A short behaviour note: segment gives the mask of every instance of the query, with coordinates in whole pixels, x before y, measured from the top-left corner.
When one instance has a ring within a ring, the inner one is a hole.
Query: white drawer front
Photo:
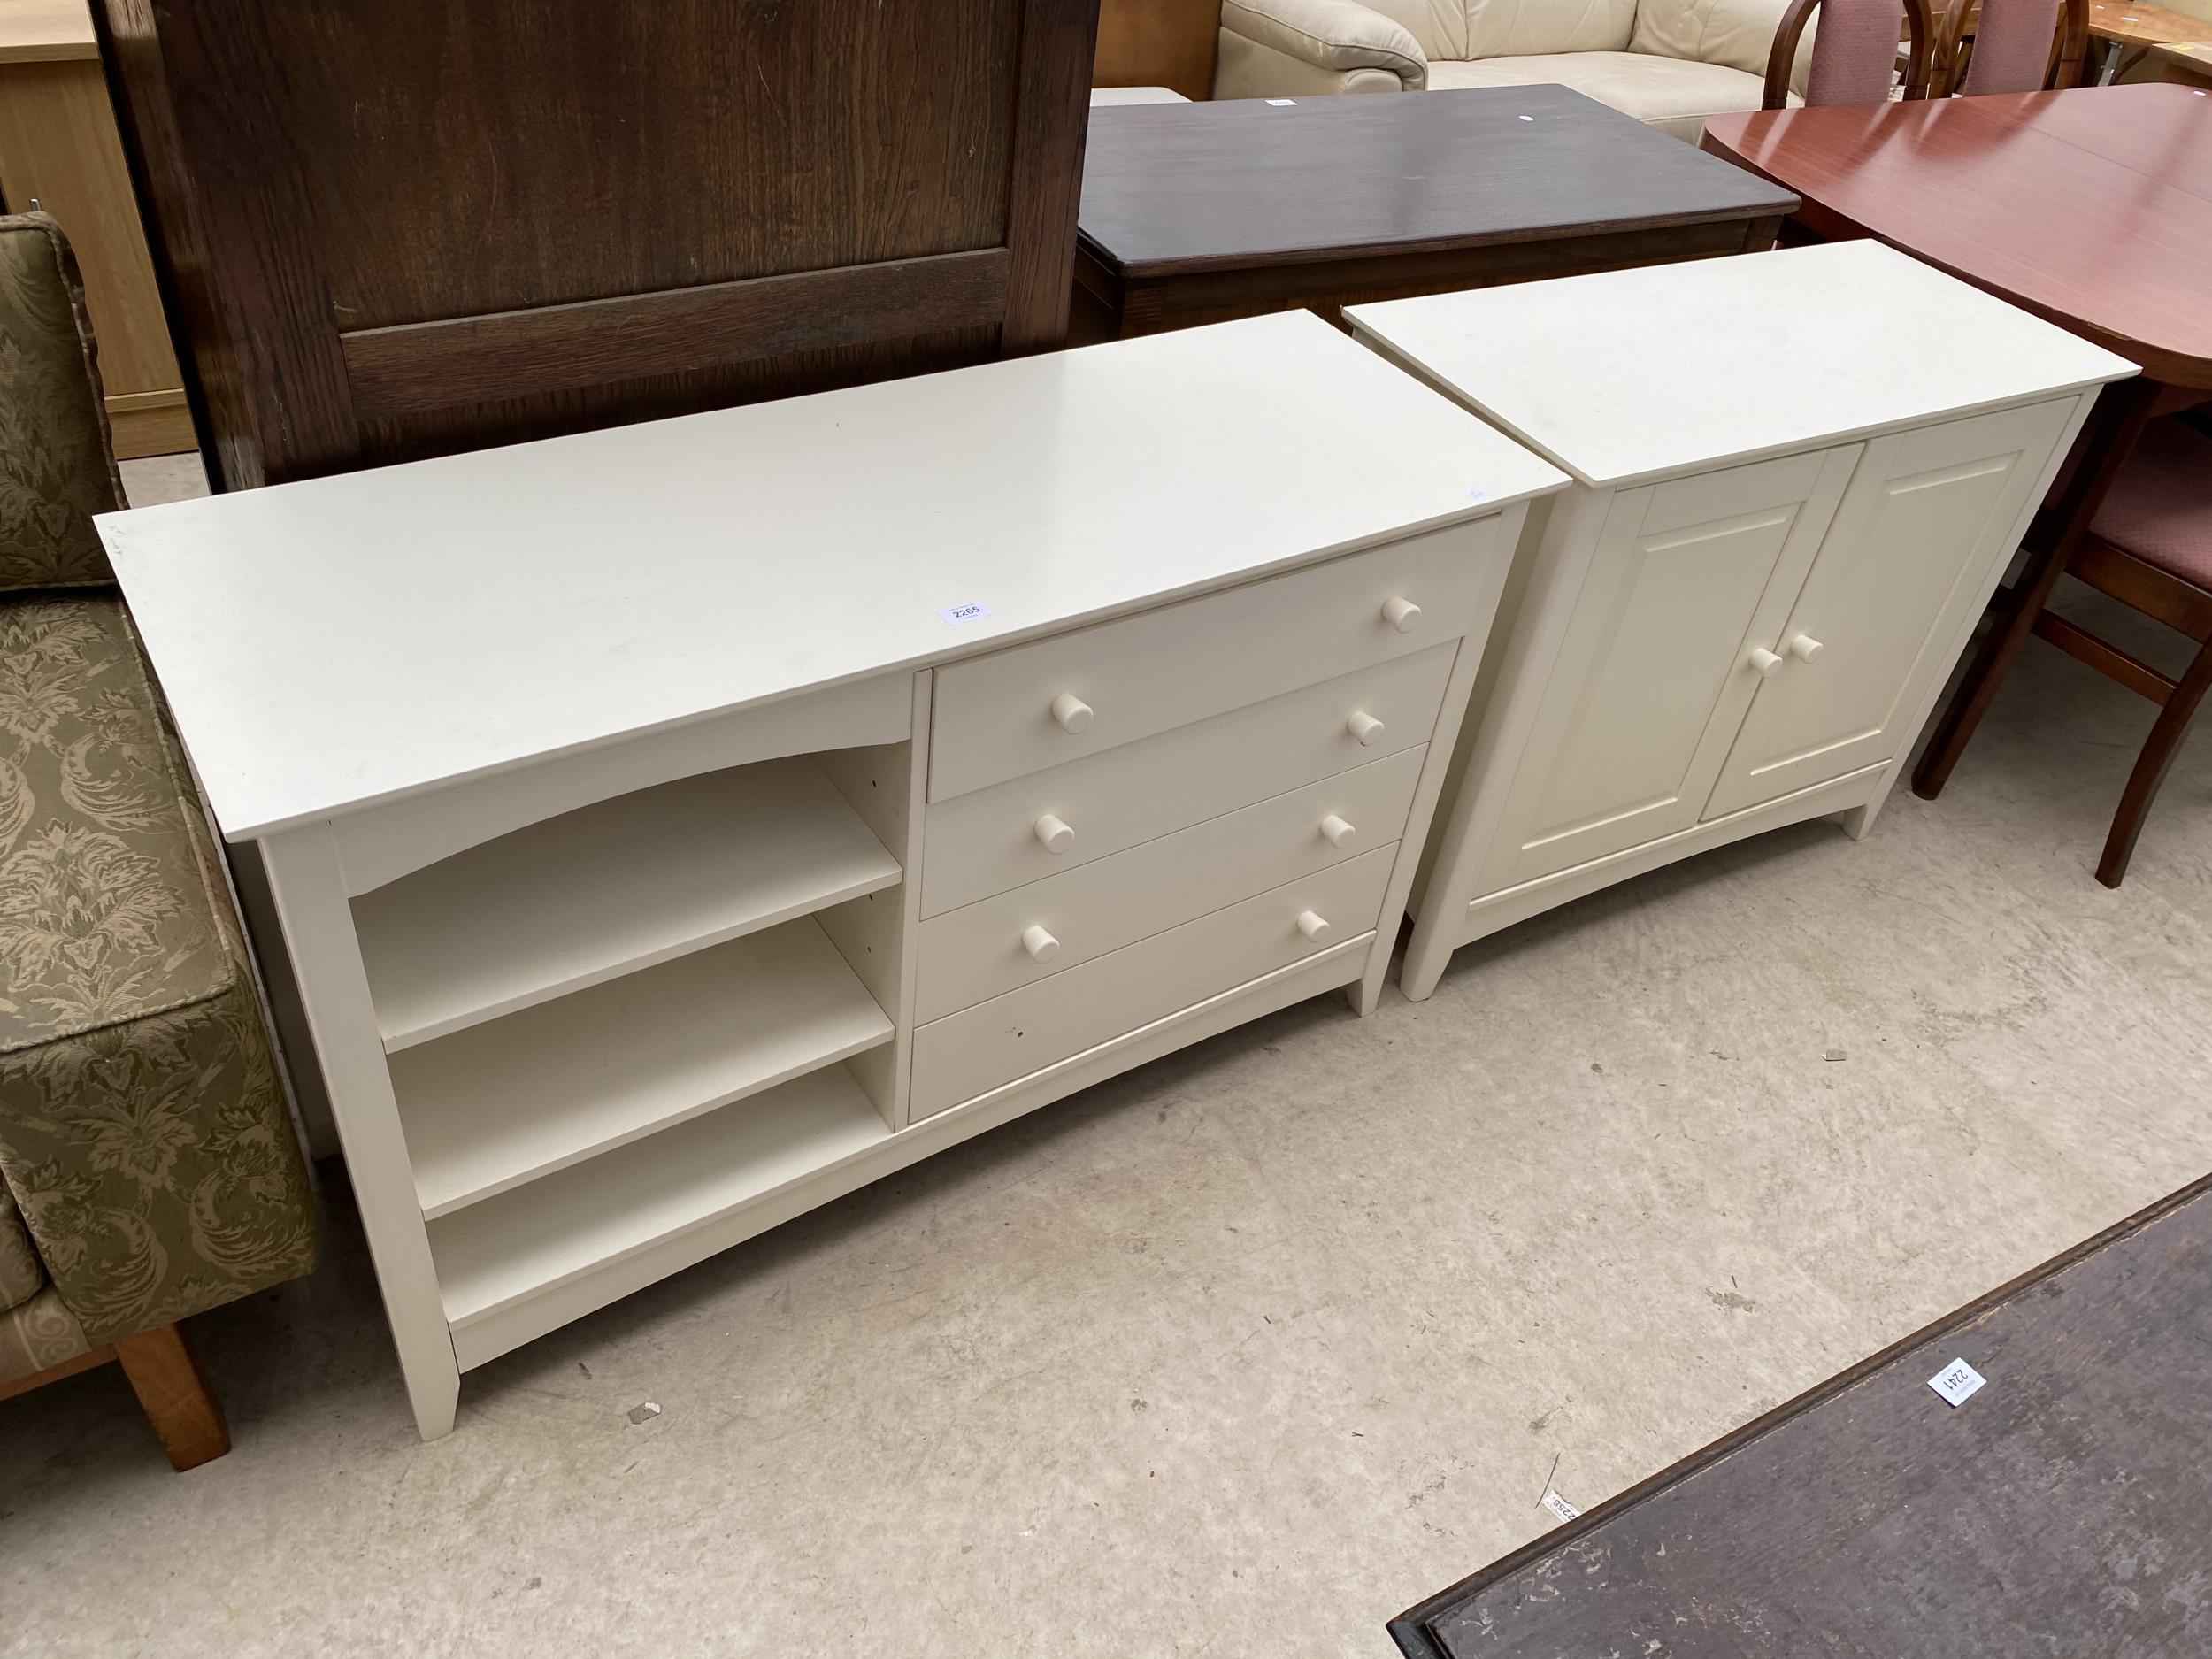
[[[934,916],[1025,884],[1046,879],[1178,829],[1426,742],[1434,727],[1458,646],[1452,641],[1038,773],[1019,777],[927,807],[922,913]],[[1071,832],[1060,853],[1048,851],[1038,826],[1049,815]],[[1384,724],[1365,747],[1350,732],[1349,718],[1361,711]]]
[[[1059,972],[1196,918],[1400,839],[1426,749],[1420,746],[931,919],[921,929],[916,1019],[926,1022]],[[1032,928],[1041,928],[1050,941],[1039,956],[1025,945]]]
[[[918,1028],[914,1041],[911,1107],[915,1118],[933,1114],[1375,928],[1397,849],[1391,845],[1365,854]],[[1317,936],[1309,936],[1299,923],[1309,912],[1328,924]]]
[[[1089,755],[1457,637],[1467,630],[1490,574],[1498,523],[1494,517],[1008,650],[937,672],[929,798],[943,800]]]

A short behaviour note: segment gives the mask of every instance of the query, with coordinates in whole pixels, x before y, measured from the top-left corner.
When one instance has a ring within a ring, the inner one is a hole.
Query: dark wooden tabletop
[[[1320,255],[1454,250],[1588,233],[1754,219],[1789,212],[1793,196],[1617,111],[1559,86],[1536,86],[1372,96],[1101,107],[1092,111],[1079,214],[1083,246],[1118,276],[1133,277],[1310,261]]]
[[[1619,1654],[1639,1659],[1897,1659],[1897,1655],[2172,1659],[2212,1650],[2212,1177],[1888,1349],[1399,1617],[1390,1632],[1414,1659],[1532,1659]],[[1962,1358],[1985,1380],[1955,1407],[1927,1384]]]
[[[1790,188],[1805,199],[1798,217],[1824,235],[1871,234],[2135,360],[2151,378],[2173,385],[2212,389],[2212,98],[2200,89],[2160,83],[1958,99],[1714,116],[1706,122],[1703,146]]]

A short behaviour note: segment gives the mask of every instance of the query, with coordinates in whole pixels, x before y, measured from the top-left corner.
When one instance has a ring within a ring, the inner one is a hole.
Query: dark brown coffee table
[[[1102,107],[1092,111],[1080,209],[1075,293],[1078,339],[1122,337],[1302,306],[1331,319],[1343,304],[1768,248],[1798,198],[1787,190],[1722,163],[1615,110],[1559,86],[1537,86],[1373,96]]]
[[[1641,1659],[1890,1659],[1895,1655],[2171,1659],[2212,1652],[2212,1177],[2208,1177],[1898,1343],[1403,1614],[1388,1627],[1408,1659],[1537,1659],[1617,1654]],[[1954,1408],[1928,1384],[1962,1359],[1985,1384]]]

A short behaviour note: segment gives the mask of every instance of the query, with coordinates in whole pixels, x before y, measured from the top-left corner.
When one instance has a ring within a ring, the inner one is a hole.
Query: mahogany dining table
[[[1932,799],[1942,787],[2147,419],[2212,398],[2212,95],[2181,84],[2149,83],[2034,93],[1724,114],[1708,118],[1701,147],[1799,195],[1798,225],[1824,240],[1870,235],[2133,360],[2143,376],[2107,389],[2084,430],[2071,466],[2030,534],[2031,558],[1939,724],[1912,780],[1916,793]]]

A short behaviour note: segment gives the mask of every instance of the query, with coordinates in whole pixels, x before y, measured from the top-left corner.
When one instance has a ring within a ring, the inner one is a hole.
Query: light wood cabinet
[[[196,447],[191,421],[85,0],[0,0],[0,191],[9,212],[28,211],[34,201],[61,225],[76,251],[99,349],[99,365],[117,456],[124,458],[188,450]]]
[[[1564,466],[1578,480],[1525,541],[1420,882],[1402,983],[1411,998],[1428,995],[1455,947],[1654,866],[1787,822],[1836,814],[1863,836],[2100,384],[2131,373],[2131,365],[1878,244],[1857,242],[1361,307],[1348,313],[1364,339]]]
[[[451,1428],[463,1372],[659,1278],[1008,1118],[1239,1022],[1331,990],[1374,1006],[1461,713],[1529,503],[1565,478],[1307,314],[1291,315],[108,517],[100,526],[225,835],[259,844],[422,1433]],[[1284,456],[1334,457],[1285,488]]]

